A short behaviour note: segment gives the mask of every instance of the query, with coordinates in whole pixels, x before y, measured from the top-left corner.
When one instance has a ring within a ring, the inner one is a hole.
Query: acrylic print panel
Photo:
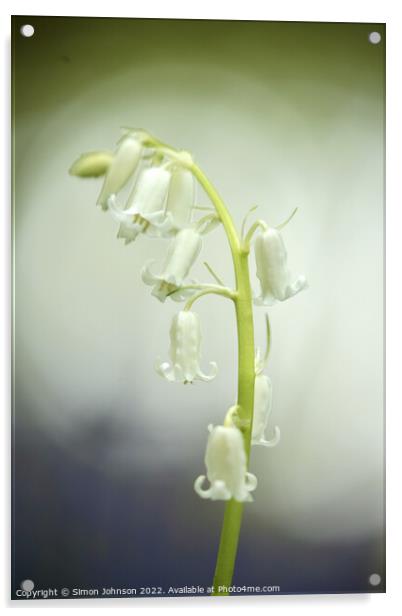
[[[15,276],[13,462],[13,558],[12,595],[13,599],[263,594],[381,592],[385,590],[383,462],[383,174],[385,25],[33,17],[13,17],[14,265]]]

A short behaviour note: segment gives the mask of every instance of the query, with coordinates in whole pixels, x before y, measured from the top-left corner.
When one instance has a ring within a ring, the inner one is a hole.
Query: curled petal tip
[[[274,434],[273,438],[267,441],[264,440],[262,444],[269,447],[273,447],[277,445],[280,441],[281,435],[280,428],[276,425],[274,429]]]
[[[217,375],[218,371],[218,367],[216,362],[212,361],[210,363],[211,370],[211,374],[209,375],[204,374],[201,370],[197,376],[200,380],[207,382],[213,380]]]
[[[159,359],[155,364],[154,368],[158,374],[170,382],[172,382],[175,380],[174,375],[174,370],[170,364],[169,362],[163,362],[159,363]]]
[[[154,285],[157,281],[158,283],[159,278],[152,273],[150,269],[151,265],[155,263],[155,260],[148,260],[144,265],[141,271],[141,278],[144,283],[149,286]]]
[[[253,439],[252,444],[265,446],[270,448],[274,447],[280,442],[281,434],[280,430],[278,426],[275,426],[274,431],[274,435],[272,439],[268,440],[262,438],[259,440],[254,440]]]
[[[202,488],[202,485],[206,479],[206,475],[201,475],[195,480],[194,484],[194,488],[196,492],[201,498],[206,499],[210,498],[212,500],[230,500],[231,495],[225,484],[225,482],[221,480],[216,480],[211,484],[209,488],[205,489]]]
[[[255,490],[257,488],[258,482],[257,478],[253,473],[247,472],[246,475],[246,487],[250,492]]]
[[[195,480],[194,485],[194,489],[197,494],[202,498],[205,499],[209,498],[211,493],[211,489],[204,489],[203,490],[202,485],[207,477],[205,475],[201,475]]]
[[[302,275],[298,278],[297,282],[299,286],[299,290],[304,290],[309,288],[309,284],[308,281],[306,277]]]
[[[301,275],[290,285],[288,287],[286,291],[286,294],[285,299],[292,297],[301,291],[307,289],[309,285],[305,276]]]

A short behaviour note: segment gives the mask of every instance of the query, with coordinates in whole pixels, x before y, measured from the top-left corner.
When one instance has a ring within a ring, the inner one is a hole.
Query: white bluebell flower
[[[108,168],[100,194],[98,198],[97,202],[104,210],[108,209],[109,205],[108,201],[112,195],[116,195],[127,183],[133,176],[136,169],[140,161],[143,150],[141,134],[134,132],[129,132],[121,138],[115,151],[111,162]]]
[[[155,237],[162,236],[171,231],[172,225],[166,218],[165,209],[171,175],[167,169],[159,166],[145,169],[140,173],[124,210],[117,206],[115,194],[108,199],[108,205],[113,217],[120,222],[118,237],[124,239],[126,244],[134,240],[141,232]]]
[[[267,352],[265,358],[262,358],[259,349],[257,349],[255,363],[254,404],[251,442],[255,445],[262,445],[268,447],[274,447],[280,440],[280,429],[276,425],[274,429],[274,436],[269,440],[266,439],[265,435],[272,410],[272,383],[270,378],[263,373],[267,359],[269,348],[269,338],[267,345]],[[269,337],[269,326],[267,320],[268,335]]]
[[[266,440],[265,434],[272,409],[272,383],[268,376],[260,374],[255,376],[254,399],[254,410],[252,432],[252,444],[273,447],[278,444],[280,437],[280,429],[276,425],[274,429],[274,437],[270,440]]]
[[[236,426],[209,426],[210,433],[208,438],[205,457],[205,463],[208,474],[199,476],[194,483],[194,489],[201,498],[215,500],[227,500],[234,499],[239,502],[253,501],[251,493],[257,486],[257,478],[251,473],[247,472],[247,461],[242,433]],[[211,485],[205,489],[201,486],[207,478]]]
[[[217,375],[217,364],[214,362],[209,362],[212,370],[210,375],[203,373],[200,367],[201,351],[201,332],[199,316],[195,313],[191,311],[180,311],[173,318],[170,330],[170,362],[157,363],[156,368],[157,372],[166,379],[171,382],[191,383],[195,380],[210,381]]]
[[[307,281],[304,276],[300,276],[292,281],[290,272],[287,263],[287,252],[281,235],[278,229],[267,226],[262,232],[258,234],[255,240],[255,244],[256,274],[260,281],[261,291],[260,295],[254,300],[257,305],[264,305],[268,306],[272,305],[278,301],[283,301],[293,296],[307,287]]]
[[[178,232],[170,242],[167,253],[165,264],[161,274],[158,275],[151,272],[150,267],[154,261],[150,261],[143,267],[142,274],[142,279],[144,283],[153,287],[152,294],[163,302],[170,294],[175,301],[180,301],[189,295],[189,292],[180,292],[180,288],[183,284],[200,252],[202,244],[201,234],[195,228],[187,228]],[[190,291],[191,296],[195,291]]]

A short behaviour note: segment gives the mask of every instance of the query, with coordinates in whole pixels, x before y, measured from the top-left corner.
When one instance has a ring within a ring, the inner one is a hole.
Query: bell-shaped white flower
[[[254,394],[254,407],[252,431],[252,444],[261,445],[268,447],[273,447],[277,445],[280,439],[280,430],[278,426],[275,426],[273,439],[267,440],[265,434],[272,409],[272,383],[268,376],[261,373],[256,375],[255,379]]]
[[[200,368],[201,348],[201,336],[200,321],[198,315],[191,311],[180,311],[173,318],[170,330],[170,347],[169,351],[171,362],[164,362],[156,364],[156,369],[159,374],[171,382],[176,381],[186,383],[191,383],[196,379],[206,381],[212,380],[217,375],[217,364],[214,362],[209,362],[212,370],[210,375],[204,374]]]
[[[260,282],[261,290],[261,294],[255,300],[256,305],[272,305],[278,301],[284,301],[307,287],[307,281],[304,276],[300,276],[292,282],[290,272],[287,265],[287,254],[283,239],[278,229],[268,226],[256,237],[255,246],[256,272]]]
[[[152,273],[150,267],[153,261],[148,262],[143,268],[142,273],[142,280],[146,284],[154,287],[152,293],[156,297],[163,303],[167,296],[175,293],[173,299],[180,301],[187,296],[186,292],[181,293],[180,289],[191,268],[199,254],[202,244],[201,234],[195,228],[189,228],[180,230],[177,234],[171,241],[168,248],[165,264],[162,273],[158,275]],[[189,294],[193,294],[192,290]]]
[[[122,137],[119,142],[110,165],[106,174],[102,188],[97,202],[104,210],[108,210],[108,201],[111,196],[119,192],[126,184],[133,175],[141,158],[143,148],[140,136],[134,132],[129,132]]]
[[[193,206],[195,199],[195,184],[194,177],[189,170],[181,168],[177,168],[173,171],[170,184],[166,208],[166,216],[170,217],[172,225],[177,229],[185,227],[190,221]]]
[[[124,239],[126,244],[132,241],[141,233],[145,233],[158,237],[171,229],[171,223],[166,219],[165,208],[171,175],[167,169],[158,166],[147,168],[141,172],[129,198],[125,210],[119,208],[116,203],[115,196],[109,198],[108,203],[111,213],[120,223],[118,237]]]
[[[202,475],[197,478],[194,484],[194,489],[201,498],[215,500],[227,500],[234,499],[239,502],[252,501],[253,499],[250,493],[257,487],[257,478],[251,473],[247,472],[247,461],[242,433],[236,426],[209,426],[210,433],[208,439],[205,457],[205,463],[208,475]],[[201,487],[207,477],[210,483],[210,487],[205,489]]]
[[[269,377],[263,373],[268,357],[270,345],[270,329],[267,315],[267,348],[265,358],[261,357],[260,348],[256,350],[255,365],[254,404],[252,434],[252,444],[273,447],[280,441],[280,429],[275,425],[273,438],[268,441],[265,437],[265,432],[267,428],[272,409],[272,383]]]
[[[105,175],[110,167],[114,157],[113,153],[108,151],[93,151],[82,154],[72,165],[69,170],[70,175],[85,178],[93,177],[96,178]]]

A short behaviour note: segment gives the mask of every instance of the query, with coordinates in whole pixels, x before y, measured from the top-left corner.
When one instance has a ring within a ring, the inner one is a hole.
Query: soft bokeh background
[[[15,310],[14,589],[27,577],[39,587],[69,587],[207,585],[211,582],[224,504],[200,501],[191,486],[202,471],[208,423],[219,423],[233,401],[236,384],[236,340],[232,306],[218,298],[204,298],[196,307],[202,319],[204,361],[217,360],[220,370],[215,382],[184,387],[165,383],[152,369],[156,357],[167,358],[169,325],[178,305],[158,303],[141,281],[139,271],[147,259],[163,260],[167,243],[142,239],[126,247],[116,239],[115,223],[95,206],[100,181],[71,178],[66,171],[80,152],[114,146],[121,126],[143,127],[170,144],[190,150],[222,195],[239,224],[250,205],[259,204],[259,216],[277,225],[298,205],[300,211],[283,233],[293,274],[305,273],[311,289],[270,310],[273,342],[269,370],[274,386],[273,422],[281,427],[282,441],[276,449],[253,448],[251,467],[260,480],[254,503],[246,508],[234,583],[280,585],[283,593],[377,591],[367,581],[373,572],[384,576],[383,455],[383,297],[384,26],[377,24],[330,24],[16,17],[13,21],[15,176]],[[233,279],[225,237],[219,229],[206,239],[196,276],[209,279],[201,261],[206,258],[229,284]],[[264,311],[256,309],[256,342],[264,340]],[[18,33],[22,23],[33,23],[36,35],[26,40]],[[375,29],[383,38],[379,45],[369,44],[368,34]],[[208,203],[199,191],[199,203]]]

